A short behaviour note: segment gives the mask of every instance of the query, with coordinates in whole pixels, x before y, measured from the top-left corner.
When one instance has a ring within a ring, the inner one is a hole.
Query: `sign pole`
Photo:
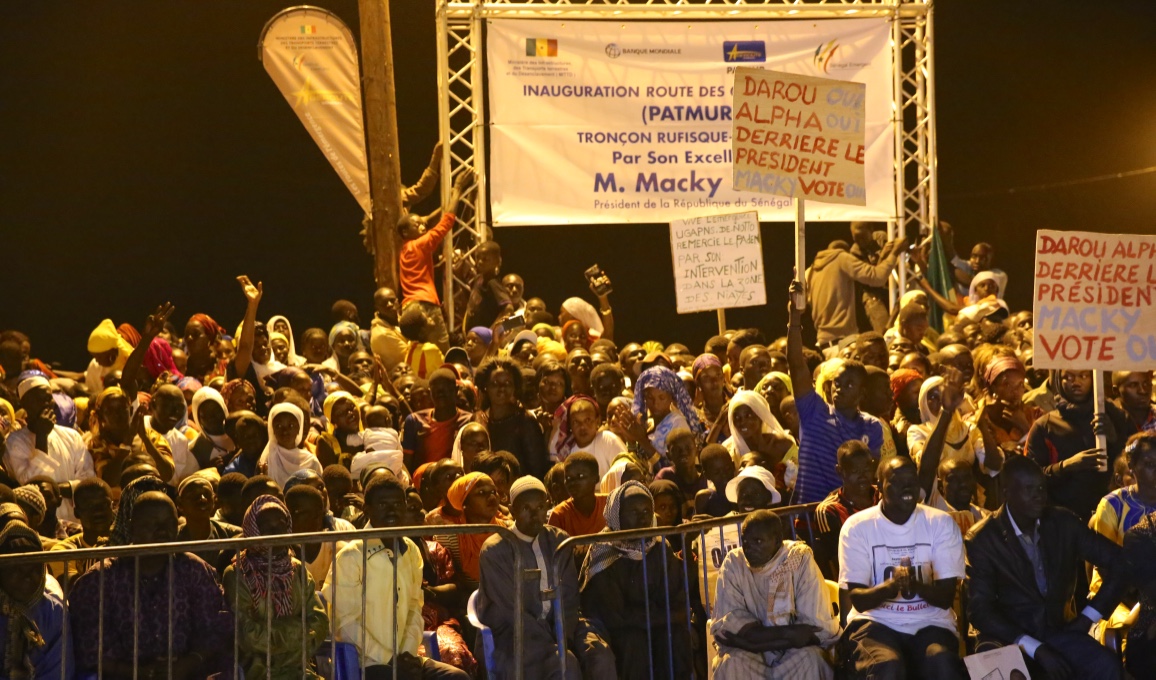
[[[805,217],[804,198],[794,198],[796,210],[795,221],[795,278],[803,285],[803,291],[795,300],[796,308],[803,311],[806,307],[806,295],[805,266],[806,257],[805,234]]]
[[[1101,370],[1093,370],[1093,383],[1095,415],[1100,416],[1101,419],[1105,418],[1106,409],[1105,400],[1105,371]],[[1107,470],[1107,442],[1106,435],[1098,433],[1096,435],[1096,447],[1104,452],[1104,457],[1099,469],[1102,472]]]
[[[725,309],[719,308],[717,311],[719,334],[722,335],[726,333],[726,318]]]

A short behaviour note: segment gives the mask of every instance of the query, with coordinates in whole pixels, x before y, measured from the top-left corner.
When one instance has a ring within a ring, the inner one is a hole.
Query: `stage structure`
[[[486,21],[501,19],[564,21],[658,22],[778,21],[816,19],[886,19],[890,27],[892,86],[889,95],[894,149],[891,160],[895,204],[888,220],[888,236],[926,234],[938,220],[932,7],[930,0],[459,0],[439,0],[436,6],[440,137],[445,146],[442,170],[442,197],[447,197],[457,172],[466,166],[478,173],[478,193],[444,244],[443,260],[452,264],[458,244],[457,258],[469,257],[476,245],[491,237],[492,224],[489,209],[485,43]],[[448,318],[454,318],[454,297],[470,284],[454,275],[453,266],[445,266],[444,287]],[[891,284],[892,305],[906,286],[905,267],[900,267]],[[550,50],[548,43],[538,49]]]

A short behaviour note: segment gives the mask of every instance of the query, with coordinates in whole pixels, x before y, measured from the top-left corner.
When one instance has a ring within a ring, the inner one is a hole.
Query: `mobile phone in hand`
[[[595,264],[583,272],[585,276],[590,283],[596,295],[603,296],[612,292],[612,287],[608,277],[605,274],[599,265]]]

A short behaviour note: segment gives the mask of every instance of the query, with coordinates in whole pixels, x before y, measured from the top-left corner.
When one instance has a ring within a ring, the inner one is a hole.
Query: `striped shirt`
[[[840,487],[842,482],[836,470],[838,447],[848,440],[863,441],[877,458],[883,443],[883,427],[880,421],[871,415],[860,412],[854,419],[845,418],[823,400],[817,392],[813,391],[796,399],[800,431],[799,454],[799,471],[795,489],[795,502],[803,504],[821,501],[832,491]]]

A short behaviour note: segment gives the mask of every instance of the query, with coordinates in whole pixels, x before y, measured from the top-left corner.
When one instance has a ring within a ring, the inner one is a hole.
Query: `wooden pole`
[[[722,335],[726,333],[726,324],[727,326],[725,309],[720,308],[717,311],[719,334]]]
[[[796,197],[795,202],[796,211],[795,222],[795,277],[803,286],[802,292],[794,300],[796,308],[800,310],[806,309],[805,250],[805,216],[804,199]]]
[[[1093,370],[1094,408],[1094,413],[1102,418],[1106,418],[1106,400],[1105,393],[1106,389],[1105,380],[1107,372],[1102,370]],[[1098,469],[1100,472],[1107,471],[1107,442],[1106,435],[1102,434],[1096,434],[1096,447],[1101,450],[1101,459]],[[1053,386],[1053,389],[1058,389],[1058,386]]]
[[[368,240],[374,259],[374,279],[378,287],[387,286],[397,291],[397,241],[396,226],[401,215],[401,182],[389,6],[389,0],[358,0],[361,38],[361,56],[371,198],[373,206]]]

